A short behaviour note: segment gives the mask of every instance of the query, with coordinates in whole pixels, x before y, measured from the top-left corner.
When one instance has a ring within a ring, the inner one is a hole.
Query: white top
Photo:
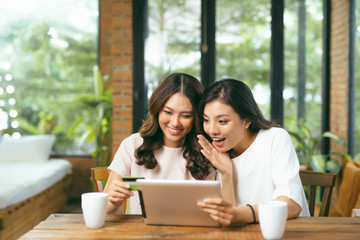
[[[234,185],[237,204],[241,206],[248,204],[257,204],[261,201],[272,200],[280,196],[286,196],[290,198],[300,205],[302,209],[300,216],[310,216],[305,195],[299,174],[299,162],[290,137],[286,130],[274,127],[267,130],[260,130],[256,138],[246,151],[239,156],[233,159],[234,169]]]
[[[187,161],[183,157],[183,148],[171,148],[164,146],[155,152],[155,157],[158,163],[154,169],[149,169],[144,166],[140,166],[136,163],[137,161],[134,155],[136,149],[142,144],[143,140],[139,133],[135,133],[123,140],[115,155],[113,160],[109,167],[110,170],[115,172],[123,177],[129,176],[134,177],[145,177],[145,179],[168,179],[191,180],[195,180],[186,168]],[[139,201],[138,192],[134,191],[135,195],[127,201],[127,209],[126,213],[131,214],[141,214],[140,202]],[[212,171],[206,179],[211,180],[215,180],[215,171]]]

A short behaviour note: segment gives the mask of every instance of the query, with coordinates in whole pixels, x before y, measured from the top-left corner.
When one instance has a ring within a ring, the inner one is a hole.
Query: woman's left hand
[[[202,211],[206,212],[217,222],[224,226],[229,226],[232,222],[234,215],[234,210],[231,203],[221,198],[208,198],[210,199],[205,199],[202,201],[198,202],[198,206]]]

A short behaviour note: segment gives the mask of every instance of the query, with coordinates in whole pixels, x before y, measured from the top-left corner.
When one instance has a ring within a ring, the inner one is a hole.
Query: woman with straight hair
[[[122,181],[122,177],[128,176],[135,177],[144,177],[147,179],[152,179],[209,180],[215,180],[216,173],[210,162],[204,157],[200,151],[200,146],[197,140],[197,135],[201,130],[200,120],[196,108],[203,91],[203,87],[199,80],[192,76],[184,73],[174,73],[165,78],[154,91],[148,102],[148,118],[143,123],[138,133],[135,133],[123,140],[115,155],[113,160],[109,167],[110,173],[104,192],[109,193],[108,209],[108,213],[116,211],[123,203],[125,199],[130,198],[127,205],[127,213],[134,214],[141,214],[140,204],[137,192],[133,192],[129,190],[130,186],[126,183]]]
[[[202,147],[201,151],[217,170],[218,176],[222,183],[222,198],[216,199],[207,199],[199,202],[198,206],[215,220],[225,226],[235,223],[253,223],[258,222],[258,203],[262,201],[275,200],[287,202],[288,206],[288,218],[303,216],[310,216],[302,184],[299,175],[299,162],[293,145],[290,136],[287,131],[277,125],[265,119],[258,106],[249,87],[244,82],[233,79],[224,79],[214,83],[207,88],[203,94],[199,106],[199,113],[203,118],[203,125],[204,135],[198,135],[199,142]]]

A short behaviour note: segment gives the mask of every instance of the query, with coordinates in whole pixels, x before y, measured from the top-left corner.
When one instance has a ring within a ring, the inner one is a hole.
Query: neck
[[[255,140],[258,133],[259,132],[251,132],[250,130],[246,130],[242,139],[233,149],[235,153],[236,157],[240,155],[247,150],[254,141]]]

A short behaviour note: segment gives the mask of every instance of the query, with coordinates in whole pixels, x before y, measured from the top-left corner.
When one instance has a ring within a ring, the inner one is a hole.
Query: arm
[[[233,164],[230,158],[227,153],[223,153],[219,151],[202,135],[198,135],[198,141],[202,148],[201,151],[202,153],[212,164],[221,173],[222,187],[222,194],[223,198],[230,202],[235,206],[236,204],[233,179]]]
[[[241,206],[235,207],[229,202],[223,199],[219,198],[214,198],[212,199],[206,199],[203,201],[198,202],[198,206],[205,212],[209,213],[212,218],[224,226],[228,226],[232,224],[241,223],[253,223],[254,221],[253,214],[249,206]],[[275,200],[283,201],[288,203],[288,219],[294,218],[299,216],[301,208],[296,202],[289,198],[284,196],[277,197]],[[258,205],[253,205],[254,212],[256,217],[255,222],[259,221],[258,209]]]
[[[275,187],[273,194],[273,198],[276,200],[284,201],[288,203],[288,218],[293,218],[299,216],[302,209],[302,203],[303,187],[300,180],[299,173],[299,162],[289,134],[284,130],[282,130],[276,134],[274,138],[274,142],[272,150],[273,154],[272,159],[272,168],[274,169],[272,173],[272,177]]]
[[[301,206],[293,200],[286,196],[279,196],[276,200],[287,202],[288,206],[288,219],[290,219],[298,217],[301,211]]]
[[[105,192],[109,194],[108,203],[108,207],[107,211],[108,213],[112,213],[116,211],[123,203],[126,199],[134,195],[130,190],[129,191],[130,186],[122,181],[122,177],[113,171],[111,171],[105,187],[104,192]]]

